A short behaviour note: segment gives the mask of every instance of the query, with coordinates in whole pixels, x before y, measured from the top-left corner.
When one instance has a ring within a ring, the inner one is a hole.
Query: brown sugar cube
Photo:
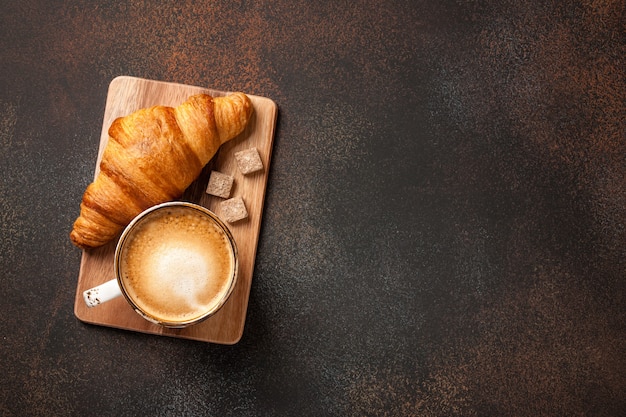
[[[220,204],[221,212],[223,217],[227,222],[232,223],[244,219],[248,217],[248,213],[243,200],[242,197],[235,197],[224,201]]]
[[[208,185],[205,193],[224,198],[229,198],[234,180],[234,177],[217,171],[211,171]]]
[[[263,164],[257,149],[255,148],[251,148],[249,149],[237,152],[234,155],[239,169],[244,175],[249,174],[263,170]]]

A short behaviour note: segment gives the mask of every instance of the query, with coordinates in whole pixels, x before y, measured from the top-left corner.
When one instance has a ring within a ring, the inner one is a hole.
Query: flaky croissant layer
[[[116,119],[109,128],[109,138],[103,154],[98,175],[85,191],[80,207],[80,215],[76,220],[70,235],[71,241],[79,248],[96,248],[115,238],[134,217],[149,207],[180,197],[188,186],[195,180],[223,143],[234,138],[244,130],[252,114],[252,103],[244,93],[235,93],[225,97],[214,97],[204,94],[194,95],[177,107],[156,106],[139,110],[127,116]]]

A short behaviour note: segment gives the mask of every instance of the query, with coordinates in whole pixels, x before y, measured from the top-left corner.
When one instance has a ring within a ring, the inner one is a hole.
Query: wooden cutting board
[[[86,307],[82,295],[84,291],[114,278],[113,259],[117,239],[100,248],[83,251],[77,285],[74,312],[78,319],[87,323],[140,332],[224,344],[233,344],[239,341],[243,332],[253,273],[262,215],[278,109],[276,104],[268,98],[249,95],[254,107],[254,113],[245,131],[236,138],[224,144],[196,181],[186,190],[180,200],[193,202],[208,208],[220,216],[220,203],[223,199],[205,193],[211,169],[232,175],[235,179],[231,197],[242,196],[248,212],[248,218],[234,223],[228,224],[238,246],[240,261],[238,282],[230,298],[220,311],[205,321],[184,329],[169,329],[150,323],[135,313],[122,296],[93,308]],[[207,93],[213,96],[222,96],[229,93],[200,87],[123,76],[114,79],[109,86],[100,141],[99,151],[95,169],[97,175],[101,158],[108,139],[108,129],[114,119],[129,114],[138,109],[155,105],[177,106],[193,94]],[[255,147],[260,154],[264,167],[262,171],[244,176],[238,170],[234,156],[235,152]]]

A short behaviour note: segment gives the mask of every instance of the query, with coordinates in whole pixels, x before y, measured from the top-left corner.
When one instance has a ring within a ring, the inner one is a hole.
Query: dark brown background
[[[626,6],[624,1],[269,1],[91,2],[93,1],[4,1],[0,18],[0,313],[0,416],[148,415],[319,416],[619,416],[626,411],[626,260]],[[82,194],[93,173],[108,83],[120,74],[262,95],[277,101],[280,111],[261,236],[244,337],[236,346],[213,345],[84,325],[72,315],[80,255],[67,238]]]

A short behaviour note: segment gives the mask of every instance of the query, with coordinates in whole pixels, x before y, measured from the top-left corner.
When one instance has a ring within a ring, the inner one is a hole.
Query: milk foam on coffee
[[[122,282],[127,293],[142,310],[157,320],[169,322],[182,322],[192,320],[205,314],[217,305],[228,291],[235,262],[230,242],[224,232],[210,219],[195,210],[184,210],[180,208],[171,207],[151,213],[127,238],[125,251],[120,263]]]

